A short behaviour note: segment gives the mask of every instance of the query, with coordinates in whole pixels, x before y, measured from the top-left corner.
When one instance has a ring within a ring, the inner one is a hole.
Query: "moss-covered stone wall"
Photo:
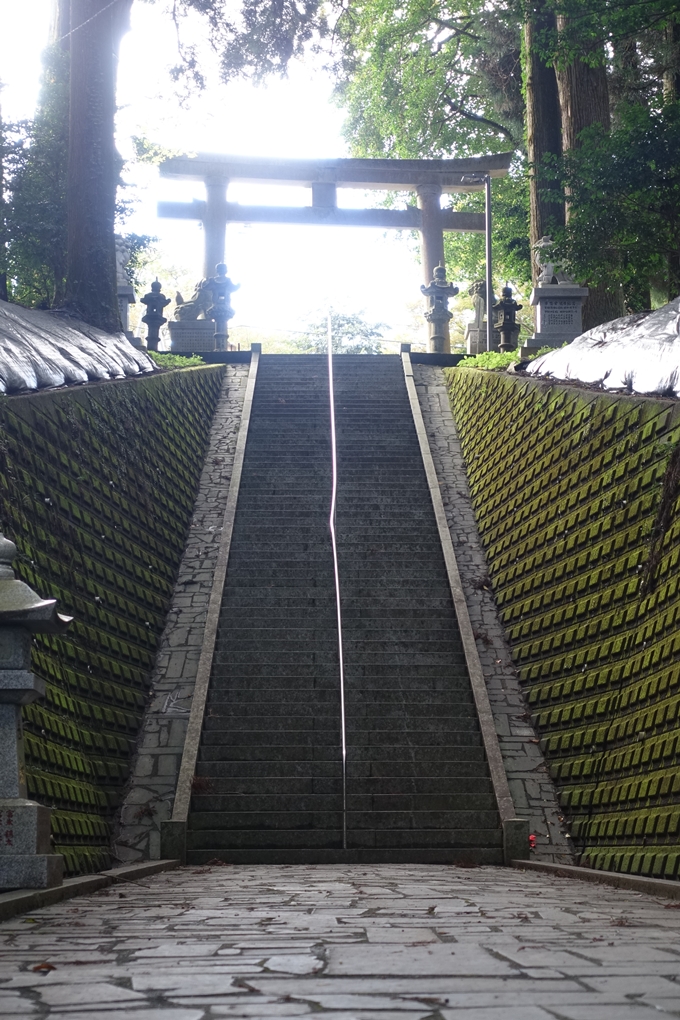
[[[485,545],[496,598],[530,706],[581,860],[595,867],[665,877],[680,877],[680,504],[680,404],[666,400],[605,394],[498,373],[459,368],[447,371],[454,414],[461,439],[480,532]]]
[[[119,802],[146,702],[149,678],[185,541],[211,423],[225,369],[218,365],[105,384],[0,399],[0,488],[2,529],[18,546],[17,574],[43,596],[59,599],[59,610],[75,618],[65,637],[35,636],[33,670],[47,681],[47,697],[23,710],[28,795],[54,808],[51,823],[56,852],[63,854],[69,874],[110,866],[110,824]]]

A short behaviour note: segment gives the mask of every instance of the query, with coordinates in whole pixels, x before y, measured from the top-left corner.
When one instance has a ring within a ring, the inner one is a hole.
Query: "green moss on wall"
[[[224,368],[213,366],[124,381],[0,400],[0,488],[2,527],[18,546],[17,574],[43,596],[59,599],[59,610],[75,618],[65,637],[39,635],[34,639],[33,667],[47,681],[47,698],[24,709],[28,795],[54,808],[51,822],[56,852],[63,854],[69,874],[110,866],[110,823],[118,805],[146,703],[151,671],[183,550]]]
[[[455,419],[460,433],[479,529],[486,549],[497,602],[550,768],[571,826],[576,851],[592,866],[661,877],[680,877],[680,507],[679,494],[680,404],[660,399],[611,395],[474,370],[457,369],[447,372]]]

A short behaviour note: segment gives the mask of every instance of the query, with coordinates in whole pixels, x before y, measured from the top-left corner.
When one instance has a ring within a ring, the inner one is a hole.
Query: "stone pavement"
[[[415,382],[472,625],[486,682],[509,784],[518,817],[529,818],[530,830],[536,837],[534,856],[538,860],[557,863],[573,863],[573,856],[564,818],[529,716],[500,617],[495,603],[485,555],[475,520],[460,443],[451,411],[442,370],[435,367],[415,364],[413,368]]]
[[[249,369],[249,364],[227,365],[221,393],[214,416],[194,510],[167,621],[160,643],[153,674],[151,700],[146,712],[121,816],[121,824],[113,845],[114,855],[121,864],[160,858],[160,822],[170,818],[203,638],[208,601],[211,593]]]
[[[438,866],[351,866],[188,867],[54,906],[0,924],[0,1017],[10,1020],[192,1020],[325,1016],[332,1020],[647,1020],[660,1015],[680,1017],[680,936],[676,902],[571,880],[506,869]]]

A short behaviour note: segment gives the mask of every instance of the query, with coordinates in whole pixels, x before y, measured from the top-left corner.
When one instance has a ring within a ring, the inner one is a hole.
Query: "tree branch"
[[[449,96],[443,96],[446,105],[452,113],[456,113],[473,122],[485,125],[499,132],[514,145],[517,144],[511,132],[501,124],[488,118],[468,110],[452,100]],[[447,120],[453,119],[449,117]]]

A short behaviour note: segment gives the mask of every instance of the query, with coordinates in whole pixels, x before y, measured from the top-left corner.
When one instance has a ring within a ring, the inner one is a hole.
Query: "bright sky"
[[[213,77],[208,90],[181,109],[167,71],[176,61],[174,31],[163,2],[143,3],[138,0],[133,4],[132,27],[122,46],[118,91],[118,147],[125,158],[132,158],[131,135],[141,135],[170,149],[290,157],[338,157],[349,155],[341,131],[344,114],[331,103],[331,83],[327,77],[305,66],[294,66],[287,80],[273,80],[264,88],[239,82],[223,87]],[[371,229],[233,224],[228,227],[226,258],[231,278],[242,285],[233,302],[236,312],[232,326],[245,325],[267,331],[300,329],[304,322],[331,306],[340,311],[363,313],[368,320],[385,322],[398,334],[411,333],[421,277],[410,235]],[[139,201],[124,229],[157,236],[162,259],[161,282],[170,297],[178,286],[185,290],[201,276],[203,239],[200,226],[194,222],[157,219],[156,201],[202,198],[202,185],[161,180],[156,168],[137,166],[126,171]],[[41,52],[48,35],[52,0],[0,0],[0,80],[5,84],[1,96],[4,119],[15,120],[33,115],[39,86]],[[256,204],[310,204],[310,194],[303,189],[232,185],[229,199]],[[376,197],[353,191],[339,192],[340,205],[372,205]]]

